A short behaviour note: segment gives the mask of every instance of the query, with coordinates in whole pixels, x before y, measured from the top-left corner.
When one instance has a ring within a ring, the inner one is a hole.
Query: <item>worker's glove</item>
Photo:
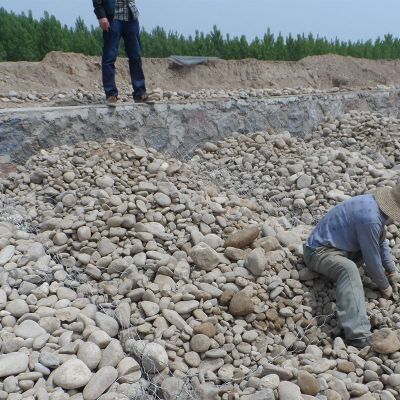
[[[392,295],[393,294],[393,290],[391,286],[389,285],[386,289],[382,290],[382,293],[384,297],[389,299]]]

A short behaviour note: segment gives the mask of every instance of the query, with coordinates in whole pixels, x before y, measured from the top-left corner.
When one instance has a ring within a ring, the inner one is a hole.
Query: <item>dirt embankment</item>
[[[148,87],[152,89],[159,87],[165,90],[180,90],[191,91],[209,88],[217,89],[260,88],[311,87],[319,89],[325,89],[337,86],[345,87],[360,88],[382,84],[400,84],[400,61],[377,61],[330,55],[306,58],[298,62],[281,62],[259,61],[251,59],[236,61],[215,60],[203,65],[188,67],[176,67],[167,59],[144,59],[144,66]],[[36,91],[40,93],[46,93],[60,90],[77,89],[96,91],[101,88],[101,69],[100,58],[71,53],[52,52],[47,55],[43,61],[35,63],[31,62],[10,62],[0,63],[0,93],[11,91]],[[119,58],[117,66],[119,83],[129,83],[128,66],[126,60]]]

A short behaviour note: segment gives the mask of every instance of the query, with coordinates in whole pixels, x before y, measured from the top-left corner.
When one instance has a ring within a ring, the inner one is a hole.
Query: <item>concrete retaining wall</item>
[[[387,115],[398,116],[400,108],[400,90],[391,91],[374,91],[320,94],[261,99],[200,101],[182,104],[172,103],[160,103],[152,105],[140,104],[122,105],[113,110],[101,105],[95,105],[55,108],[14,109],[0,110],[0,162],[22,162],[37,151],[65,144],[71,144],[84,140],[94,140],[101,141],[110,137],[118,140],[141,145],[146,144],[158,150],[174,154],[177,150],[186,153],[205,141],[217,141],[235,132],[248,133],[271,128],[278,131],[286,130],[301,136],[311,131],[328,116],[339,116],[348,111],[356,109],[378,111]]]

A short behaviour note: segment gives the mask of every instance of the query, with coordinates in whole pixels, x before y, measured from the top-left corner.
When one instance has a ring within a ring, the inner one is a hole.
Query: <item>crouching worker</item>
[[[372,335],[370,322],[367,316],[363,285],[355,260],[362,257],[367,274],[378,287],[384,297],[389,298],[393,295],[393,290],[397,291],[397,285],[400,281],[400,276],[390,255],[385,226],[395,221],[400,221],[400,184],[392,188],[379,188],[372,194],[356,196],[337,205],[322,218],[308,238],[304,246],[304,259],[308,268],[326,277],[336,284],[336,306],[338,322],[344,331],[346,343],[360,349],[371,344]]]

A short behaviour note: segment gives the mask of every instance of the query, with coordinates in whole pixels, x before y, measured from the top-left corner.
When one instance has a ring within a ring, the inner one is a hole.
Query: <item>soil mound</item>
[[[228,90],[242,88],[283,88],[310,87],[320,89],[325,89],[338,86],[342,87],[361,88],[383,84],[400,84],[400,61],[395,61],[359,59],[334,55],[325,55],[306,58],[298,62],[283,62],[261,61],[252,59],[242,60],[214,60],[205,65],[186,67],[176,67],[167,59],[144,59],[144,68],[149,88],[159,87],[165,90],[197,90],[209,88]],[[51,52],[40,62],[10,62],[0,63],[0,93],[11,91],[35,91],[42,93],[60,90],[77,89],[96,91],[101,88],[101,61],[99,57],[91,57],[73,53]],[[122,84],[129,84],[128,64],[124,58],[117,61],[118,81]]]

